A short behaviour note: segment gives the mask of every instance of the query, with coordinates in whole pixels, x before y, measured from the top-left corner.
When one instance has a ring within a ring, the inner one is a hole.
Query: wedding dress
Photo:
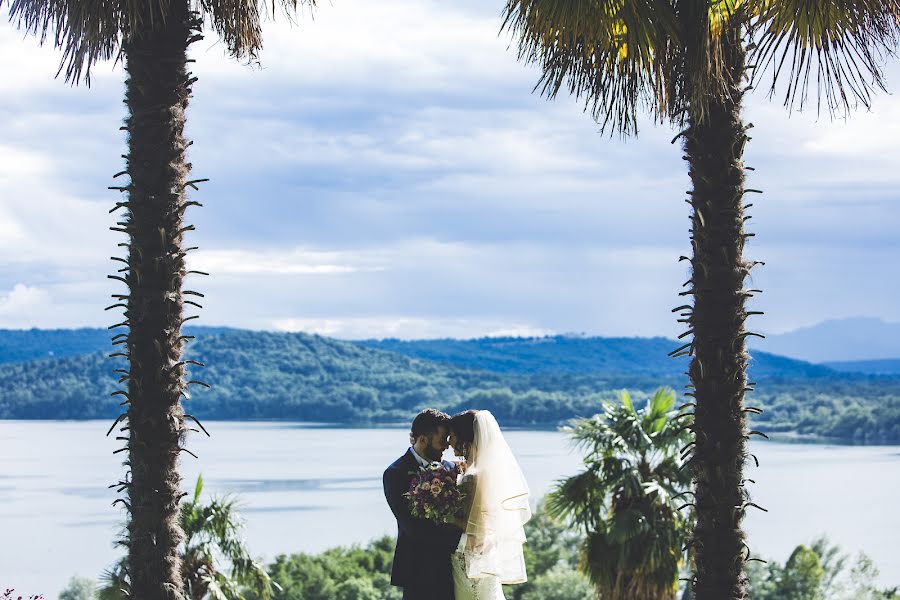
[[[525,536],[523,526],[531,516],[528,487],[521,470],[502,434],[496,420],[489,411],[478,411],[475,416],[474,437],[465,474],[461,481],[469,506],[466,530],[455,553],[451,557],[454,585],[455,600],[505,600],[501,584],[517,584],[527,581],[523,551]]]

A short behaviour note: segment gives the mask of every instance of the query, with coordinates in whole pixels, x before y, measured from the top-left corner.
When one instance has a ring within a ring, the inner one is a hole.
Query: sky
[[[686,165],[672,129],[643,119],[637,139],[604,136],[580,103],[564,93],[551,102],[532,92],[538,70],[519,62],[510,36],[500,33],[500,2],[423,0],[333,0],[290,24],[283,19],[265,23],[266,48],[254,65],[229,60],[212,32],[191,48],[197,82],[187,117],[194,177],[212,179],[190,196],[205,206],[190,209],[192,268],[212,273],[187,285],[206,294],[200,324],[310,332],[344,338],[412,338],[573,333],[613,336],[676,335],[681,332],[671,312],[688,272],[678,256],[689,253]],[[744,159],[754,168],[747,185],[766,192],[754,198],[746,258],[765,261],[751,283],[765,292],[752,305],[766,312],[753,326],[776,334],[830,319],[864,316],[899,322],[900,196],[900,98],[878,94],[871,109],[838,121],[812,111],[791,114],[761,91],[748,97],[744,118],[755,125]],[[117,199],[112,175],[123,168],[123,77],[121,65],[98,64],[90,89],[54,79],[60,55],[2,21],[0,32],[0,328],[106,326],[114,321],[103,309],[120,287],[107,278],[123,237],[107,230],[118,219],[108,212]],[[900,84],[900,63],[887,66],[889,90]]]

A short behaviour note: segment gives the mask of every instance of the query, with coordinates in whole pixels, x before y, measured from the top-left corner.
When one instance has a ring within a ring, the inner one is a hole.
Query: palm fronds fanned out
[[[120,2],[113,0],[13,0],[10,6],[10,18],[17,21],[19,27],[39,37],[42,44],[51,36],[55,46],[63,51],[58,74],[65,71],[65,81],[76,82],[83,79],[90,84],[90,66],[101,60],[118,59],[124,34],[141,26],[136,22],[129,22],[127,11],[128,1]],[[142,4],[140,14],[147,15],[163,10],[161,4],[166,1],[142,3],[138,0],[131,0],[132,5]]]
[[[868,107],[873,91],[884,88],[880,62],[885,55],[895,51],[900,33],[900,0],[506,0],[503,28],[516,36],[520,60],[540,66],[542,72],[535,89],[551,99],[564,87],[585,104],[600,125],[627,134],[636,132],[636,115],[642,108],[658,120],[668,119],[682,125],[688,116],[703,122],[709,102],[723,99],[728,90],[743,77],[743,73],[729,73],[725,56],[735,44],[745,44],[751,51],[749,63],[755,64],[751,84],[758,82],[766,71],[774,73],[770,93],[775,93],[778,78],[786,78],[785,105],[802,109],[815,82],[819,110],[824,102],[832,113],[860,103]]]
[[[570,438],[584,453],[584,470],[557,482],[547,499],[547,508],[552,516],[570,521],[586,534],[581,556],[583,568],[603,598],[621,600],[638,597],[653,600],[673,597],[677,584],[678,569],[683,559],[682,551],[688,532],[689,514],[679,510],[683,501],[678,498],[690,485],[690,474],[681,468],[679,452],[690,436],[682,422],[674,418],[675,392],[663,387],[651,397],[645,407],[638,411],[627,392],[622,392],[620,404],[605,404],[602,414],[573,421],[566,430]]]
[[[748,0],[756,20],[757,44],[750,54],[750,62],[757,65],[753,79],[757,82],[770,68],[773,74],[769,94],[775,94],[779,77],[787,77],[784,106],[802,108],[807,102],[815,65],[817,109],[821,110],[823,98],[830,113],[847,111],[859,104],[869,107],[873,90],[884,88],[881,66],[882,59],[896,48],[900,26],[900,0]]]
[[[675,21],[671,3],[664,0],[506,0],[503,28],[518,37],[519,59],[541,66],[542,74],[534,89],[552,99],[564,85],[577,98],[585,97],[587,107],[602,127],[632,134],[636,128],[636,114],[641,107],[656,115],[658,107],[664,106],[665,80],[661,71],[662,63],[654,57],[665,48],[675,33]]]
[[[137,36],[165,21],[172,0],[11,0],[10,5],[10,18],[26,31],[39,37],[42,44],[50,37],[55,46],[63,51],[59,73],[65,72],[66,81],[76,83],[82,80],[90,84],[90,68],[100,60],[119,59],[124,43],[132,36]],[[209,19],[214,30],[221,36],[229,53],[236,58],[255,58],[262,47],[261,14],[269,10],[268,3],[261,0],[197,0],[196,10]],[[286,12],[295,10],[300,3],[314,8],[316,0],[279,0]],[[275,12],[276,2],[271,0],[271,11]]]

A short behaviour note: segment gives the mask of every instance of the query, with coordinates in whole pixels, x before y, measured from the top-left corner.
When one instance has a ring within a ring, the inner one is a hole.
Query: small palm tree
[[[268,4],[257,0],[220,1],[208,0],[127,0],[97,3],[88,0],[12,0],[10,13],[25,29],[45,39],[49,35],[63,51],[61,67],[69,81],[90,81],[90,66],[100,59],[123,58],[127,75],[125,96],[128,145],[125,168],[119,174],[131,178],[118,189],[127,197],[112,210],[124,209],[125,216],[114,229],[128,235],[127,258],[114,258],[125,265],[111,278],[124,282],[128,293],[113,296],[117,302],[108,308],[124,308],[124,320],[110,328],[125,328],[112,339],[129,363],[120,380],[127,383],[127,390],[117,390],[128,410],[113,425],[126,421],[118,438],[126,442],[128,474],[116,488],[128,496],[119,500],[130,514],[127,531],[129,594],[139,600],[180,599],[184,593],[178,549],[184,535],[179,526],[180,477],[177,466],[188,425],[179,397],[187,395],[188,385],[202,382],[186,381],[182,349],[187,338],[182,332],[185,305],[200,307],[192,298],[203,295],[182,287],[187,274],[185,234],[194,228],[184,222],[186,208],[200,203],[187,200],[186,190],[202,180],[190,180],[186,153],[190,142],[184,137],[185,115],[194,79],[188,70],[187,46],[200,39],[205,17],[234,57],[255,57],[262,45],[260,15]],[[286,9],[293,9],[305,0],[281,0]]]
[[[207,503],[200,503],[200,497],[203,487],[202,477],[198,477],[192,499],[180,505],[179,522],[185,536],[179,550],[186,597],[195,600],[210,598],[214,600],[231,600],[243,598],[242,588],[247,587],[253,589],[256,598],[271,599],[273,586],[278,587],[271,579],[264,566],[253,559],[248,550],[241,535],[243,525],[238,513],[236,500],[229,498],[213,498]],[[126,595],[120,590],[128,590],[130,586],[127,575],[125,557],[103,575],[102,587],[99,593],[101,600],[121,600]],[[226,570],[223,564],[231,566]]]
[[[620,405],[605,404],[602,414],[574,421],[567,430],[571,438],[585,453],[583,471],[558,483],[548,498],[548,510],[554,516],[570,519],[587,535],[582,550],[582,565],[601,597],[610,600],[674,600],[678,585],[678,574],[683,561],[682,548],[690,533],[690,513],[679,512],[679,498],[690,484],[690,475],[680,467],[679,450],[688,443],[689,434],[680,420],[673,418],[675,392],[663,387],[653,394],[645,408],[636,411],[628,392],[622,391]]]

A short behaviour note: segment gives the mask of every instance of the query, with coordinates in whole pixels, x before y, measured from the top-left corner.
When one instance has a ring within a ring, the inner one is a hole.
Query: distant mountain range
[[[900,375],[900,359],[882,359],[878,360],[856,361],[839,361],[823,363],[826,366],[841,373],[864,373],[874,375]]]
[[[849,318],[837,320],[829,320],[810,327],[802,328],[782,334],[769,335],[763,340],[753,339],[753,348],[816,363],[823,363],[893,359],[900,359],[900,323],[891,323],[875,318]],[[855,368],[868,368],[865,363],[860,362]]]

